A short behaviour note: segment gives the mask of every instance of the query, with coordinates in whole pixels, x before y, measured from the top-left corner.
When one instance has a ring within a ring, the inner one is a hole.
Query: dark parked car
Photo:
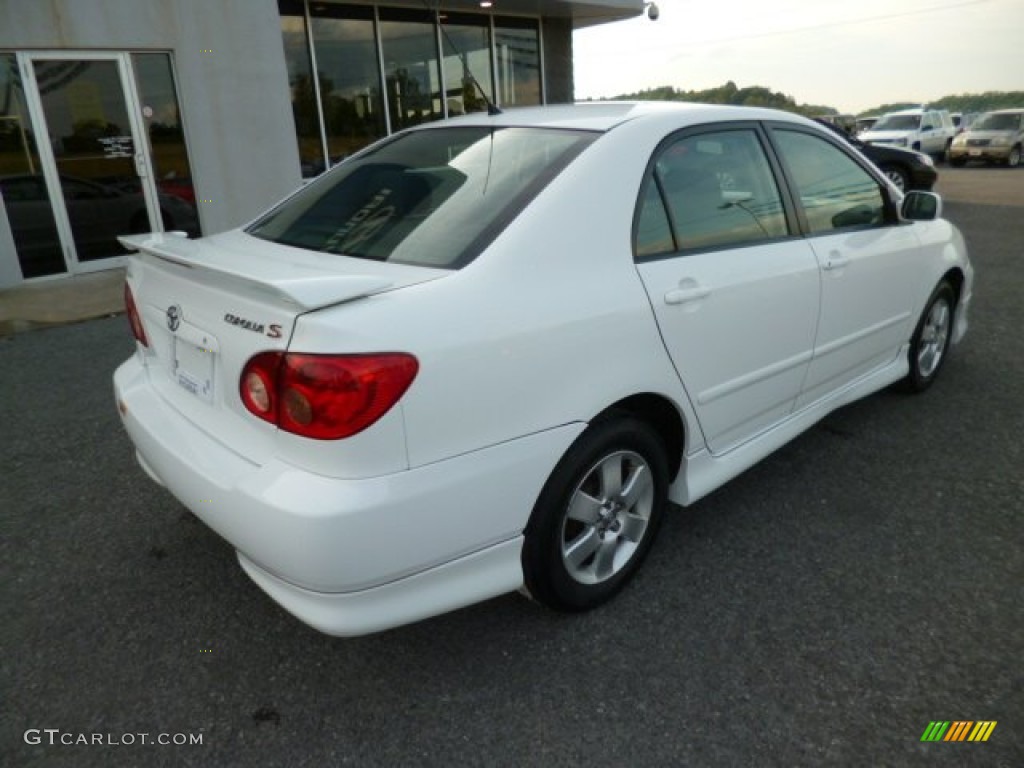
[[[930,191],[936,182],[938,175],[931,157],[920,152],[887,145],[869,144],[847,134],[826,121],[817,120],[841,136],[875,164],[901,191],[916,190]]]

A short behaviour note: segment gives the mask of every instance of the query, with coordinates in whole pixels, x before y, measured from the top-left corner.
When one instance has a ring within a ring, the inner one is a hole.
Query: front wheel
[[[526,529],[522,557],[526,591],[539,602],[558,610],[577,611],[591,609],[607,601],[632,577],[652,545],[667,503],[668,470],[664,447],[658,435],[647,424],[630,416],[595,422],[580,435],[555,468],[539,496]]]
[[[1007,158],[1006,163],[1007,167],[1014,168],[1020,164],[1021,158],[1021,148],[1019,145],[1011,148],[1010,152]]]
[[[909,175],[904,169],[895,165],[887,164],[880,167],[884,174],[897,188],[901,192],[906,192],[909,188]]]
[[[952,335],[956,300],[955,291],[948,281],[943,280],[936,288],[926,305],[911,340],[908,359],[910,370],[903,383],[905,389],[912,392],[922,392],[930,386],[937,376],[946,357]]]

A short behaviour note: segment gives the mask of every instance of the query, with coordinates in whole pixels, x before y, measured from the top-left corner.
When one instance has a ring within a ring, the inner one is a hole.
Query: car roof
[[[670,118],[681,127],[692,124],[726,121],[753,120],[770,120],[794,122],[814,125],[812,121],[792,113],[764,108],[673,102],[643,101],[639,102],[585,102],[574,104],[513,108],[494,115],[479,113],[452,118],[446,121],[419,126],[414,130],[428,130],[432,127],[462,125],[488,125],[498,127],[541,127],[584,130],[607,131],[623,123],[636,120]]]

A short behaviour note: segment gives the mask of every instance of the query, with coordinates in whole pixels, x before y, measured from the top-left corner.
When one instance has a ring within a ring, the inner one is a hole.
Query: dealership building
[[[486,109],[488,100],[503,108],[573,100],[572,31],[577,28],[638,16],[646,4],[640,0],[441,2],[338,3],[325,0],[0,0],[0,288],[120,266],[125,258],[117,234],[180,229],[194,236],[239,226],[316,174],[376,139],[417,124]]]

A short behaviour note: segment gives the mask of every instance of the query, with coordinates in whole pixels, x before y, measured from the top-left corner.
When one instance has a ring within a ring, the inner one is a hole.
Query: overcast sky
[[[666,84],[689,91],[715,87],[731,79],[740,87],[759,85],[791,95],[797,102],[833,106],[843,112],[859,112],[887,102],[926,102],[949,94],[993,90],[1024,90],[1024,0],[659,0],[660,18],[654,22],[645,17],[577,31],[574,37],[575,93],[577,99],[608,97]]]

